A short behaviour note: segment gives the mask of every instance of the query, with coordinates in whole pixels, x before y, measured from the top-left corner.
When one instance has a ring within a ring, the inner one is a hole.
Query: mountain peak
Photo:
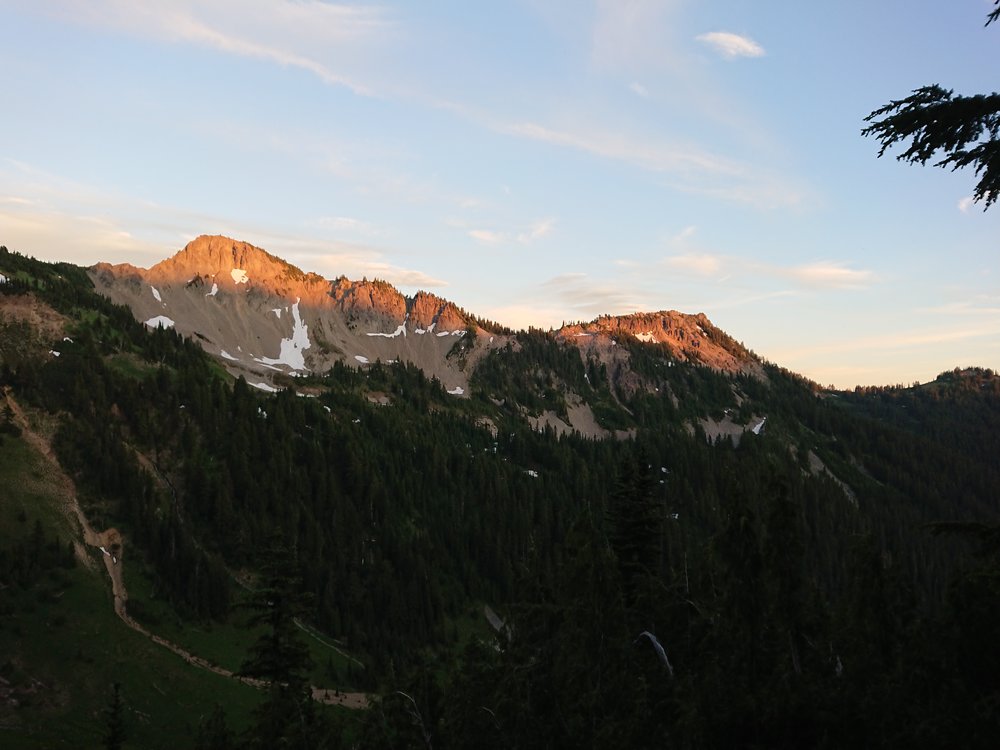
[[[248,243],[217,235],[203,235],[198,237],[173,256],[157,264],[150,269],[150,277],[168,280],[176,280],[194,275],[232,277],[235,283],[247,283],[236,280],[237,275],[260,279],[269,279],[279,276],[306,276],[301,270],[262,249]]]
[[[567,325],[558,330],[557,337],[586,349],[599,348],[610,342],[613,346],[615,337],[629,337],[643,342],[665,345],[678,360],[695,362],[723,371],[733,372],[756,371],[759,365],[747,349],[711,323],[705,313],[687,314],[671,309],[655,312],[639,312],[621,316],[603,315],[588,323]]]

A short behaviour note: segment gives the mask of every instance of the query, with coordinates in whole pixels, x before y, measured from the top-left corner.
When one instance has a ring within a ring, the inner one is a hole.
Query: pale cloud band
[[[524,230],[516,233],[505,232],[481,228],[475,228],[467,231],[468,236],[480,243],[490,245],[499,245],[508,243],[512,241],[524,245],[531,244],[551,234],[555,226],[555,221],[552,217],[536,220]]]
[[[742,259],[705,253],[685,253],[668,256],[663,261],[664,266],[674,271],[704,277],[719,277],[729,274],[738,274],[744,277],[751,275],[791,280],[800,285],[820,289],[837,289],[846,290],[867,288],[877,281],[875,272],[865,269],[854,269],[841,262],[822,261],[796,266],[786,267],[750,262]]]
[[[727,59],[734,59],[738,57],[745,57],[754,58],[761,57],[766,54],[764,48],[755,41],[748,37],[728,32],[718,31],[698,35],[695,39],[706,44],[723,57]]]

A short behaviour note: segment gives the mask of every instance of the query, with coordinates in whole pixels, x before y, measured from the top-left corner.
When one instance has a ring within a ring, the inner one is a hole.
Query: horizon
[[[518,329],[663,309],[706,316],[761,357],[824,386],[909,385],[969,365],[1000,370],[1000,293],[996,272],[1000,219],[971,201],[975,174],[902,165],[860,134],[866,114],[922,85],[938,83],[963,95],[993,91],[1000,27],[983,28],[992,0],[910,4],[905,14],[855,1],[829,8],[752,8],[730,1],[703,8],[681,0],[577,3],[530,0],[495,9],[446,2],[417,11],[405,4],[353,5],[318,2],[181,2],[150,8],[109,0],[93,3],[39,2],[26,9],[4,0],[1,59],[8,73],[7,111],[0,125],[0,243],[24,255],[87,266],[102,261],[148,267],[173,255],[199,234],[220,234],[246,242],[324,278],[383,278],[408,296],[421,287],[476,315]]]

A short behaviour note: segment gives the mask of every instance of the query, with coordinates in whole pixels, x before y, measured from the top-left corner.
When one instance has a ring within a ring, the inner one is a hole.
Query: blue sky
[[[248,241],[326,277],[383,277],[407,293],[426,288],[483,317],[517,327],[546,327],[639,310],[701,312],[759,354],[826,386],[923,382],[956,365],[1000,366],[1000,209],[970,205],[974,175],[899,164],[859,134],[867,112],[930,82],[967,94],[996,91],[1000,57],[1000,27],[983,28],[990,0],[841,2],[831,3],[672,0],[328,3],[311,0],[52,1],[0,2],[0,243],[36,257],[88,265],[101,260],[151,266],[200,234],[220,233]]]

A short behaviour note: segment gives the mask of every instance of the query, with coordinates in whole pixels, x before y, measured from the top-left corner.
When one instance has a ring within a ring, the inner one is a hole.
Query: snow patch
[[[415,328],[414,331],[416,334],[423,335],[427,333],[426,329],[420,328]]]
[[[537,478],[539,475],[537,471],[535,470],[527,469],[529,470],[525,470],[525,473],[532,477]]]
[[[364,356],[360,355],[355,355],[355,359],[360,363],[364,364],[368,364],[369,362],[368,358]]]
[[[653,332],[645,332],[641,333],[635,334],[635,338],[643,342],[650,343],[655,342],[656,338]]]
[[[214,282],[213,281],[212,287],[210,292],[206,293],[205,297],[206,296],[214,296],[218,293],[219,289],[218,284]]]
[[[394,332],[390,333],[376,332],[372,332],[366,333],[367,336],[372,337],[377,337],[394,338],[400,335],[404,337],[406,336],[405,321],[401,323]]]
[[[592,337],[593,335],[594,334],[583,332],[579,332],[574,336],[577,337]]]
[[[57,351],[54,350],[50,350],[49,352],[52,356],[59,357],[61,353]]]
[[[464,395],[464,389],[460,386],[456,386],[456,387],[447,391],[448,394],[455,395]]]
[[[154,286],[150,286],[151,291],[153,296],[158,302],[162,302],[161,294]]]
[[[74,343],[73,340],[69,337],[64,337],[63,340],[64,342],[73,343]]]
[[[760,422],[753,427],[751,431],[756,435],[759,435],[765,424],[767,417],[764,417]]]
[[[232,361],[239,361],[238,358],[231,355],[225,350],[220,350],[220,356],[225,359]]]
[[[8,280],[6,276],[2,274],[0,274],[0,284],[8,283],[7,282]]]
[[[238,285],[239,284],[245,284],[249,282],[249,278],[247,272],[242,269],[232,269],[230,273],[234,282]]]
[[[270,311],[273,312],[276,316],[280,321],[281,316],[282,308],[274,308]]]
[[[248,382],[248,384],[254,387],[267,392],[276,393],[278,392],[278,389],[266,383],[258,383]]]
[[[294,370],[306,370],[303,351],[311,346],[308,336],[308,327],[302,320],[299,313],[299,298],[291,307],[294,324],[291,338],[281,339],[279,355],[277,358],[262,357],[255,360],[260,363],[270,365],[283,364]]]
[[[151,328],[155,328],[159,327],[168,328],[174,327],[174,321],[166,316],[160,315],[145,321],[145,325]]]

